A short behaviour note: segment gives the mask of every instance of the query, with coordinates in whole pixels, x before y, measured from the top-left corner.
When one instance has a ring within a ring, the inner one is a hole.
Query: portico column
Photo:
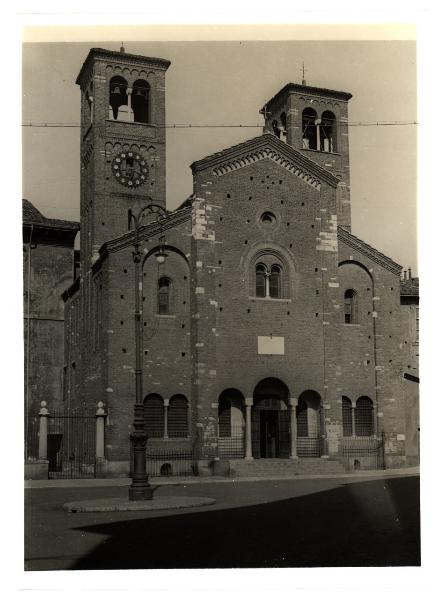
[[[253,404],[253,398],[245,398],[246,421],[245,436],[245,459],[249,460],[253,458],[252,453],[252,446],[251,423],[251,411]]]
[[[164,399],[164,434],[163,436],[165,439],[168,438],[168,415],[169,399]]]
[[[289,402],[290,406],[290,427],[291,443],[291,447],[290,458],[295,459],[297,458],[297,447],[296,438],[297,434],[296,421],[296,407],[298,402],[298,398],[290,398]]]

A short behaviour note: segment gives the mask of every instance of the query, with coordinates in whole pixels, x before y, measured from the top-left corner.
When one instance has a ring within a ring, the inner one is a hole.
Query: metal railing
[[[230,436],[222,436],[218,437],[218,452],[219,458],[233,459],[244,458],[245,454],[245,438],[244,429],[241,427],[232,427],[230,429]]]
[[[162,477],[175,476],[196,475],[195,461],[192,451],[182,450],[157,449],[155,450],[148,450],[146,455],[147,463],[147,472],[149,477]]]
[[[362,470],[385,469],[384,440],[384,433],[379,436],[368,436],[342,437],[340,445],[340,451],[345,467],[349,470]]]

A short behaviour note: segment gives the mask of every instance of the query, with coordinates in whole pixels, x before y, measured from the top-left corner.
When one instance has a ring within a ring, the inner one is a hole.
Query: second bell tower
[[[166,201],[165,146],[165,73],[171,63],[167,60],[142,56],[96,48],[92,48],[89,53],[76,80],[81,90],[81,200],[80,207],[81,229],[81,254],[82,270],[87,269],[96,259],[100,246],[106,241],[119,236],[128,231],[128,212],[151,202],[165,206]]]

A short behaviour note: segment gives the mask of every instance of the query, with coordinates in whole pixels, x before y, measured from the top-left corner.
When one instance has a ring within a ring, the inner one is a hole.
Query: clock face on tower
[[[129,188],[138,187],[146,181],[148,177],[148,167],[146,162],[140,154],[128,151],[119,153],[112,161],[112,170],[117,181],[121,184]]]

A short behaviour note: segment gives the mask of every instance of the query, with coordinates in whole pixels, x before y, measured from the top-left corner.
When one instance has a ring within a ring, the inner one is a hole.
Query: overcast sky
[[[354,94],[349,103],[349,122],[416,121],[416,49],[413,41],[233,41],[226,42],[124,42],[126,52],[166,58],[172,62],[166,77],[166,119],[169,124],[202,124],[261,125],[264,119],[257,112],[287,82],[301,82],[301,67],[304,60],[308,85],[346,91]],[[350,147],[352,220],[352,232],[405,267],[411,266],[417,273],[416,238],[416,125],[393,126],[350,126]],[[121,42],[93,41],[86,43],[30,43],[23,46],[23,123],[80,123],[80,94],[75,79],[90,48],[96,46],[118,51]],[[79,219],[79,129],[23,127],[23,195],[48,217]],[[260,134],[261,128],[220,128],[167,129],[167,207],[175,209],[192,191],[191,163],[206,155]]]

